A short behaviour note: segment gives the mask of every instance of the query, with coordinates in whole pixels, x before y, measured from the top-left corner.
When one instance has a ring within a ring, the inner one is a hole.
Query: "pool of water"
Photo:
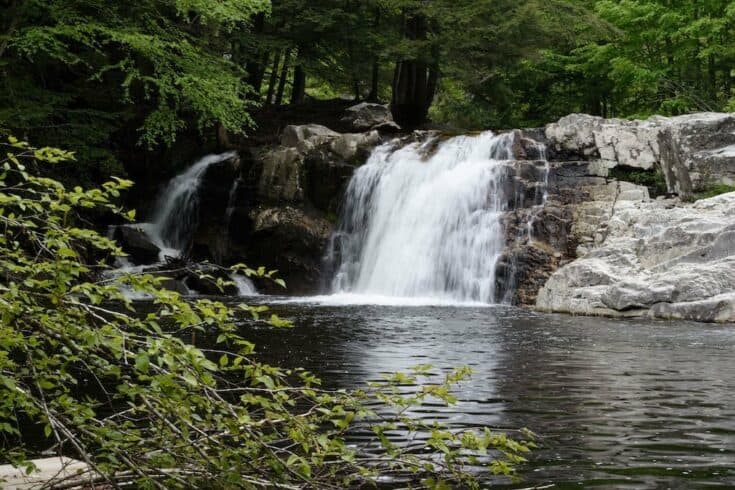
[[[532,454],[530,463],[522,468],[524,486],[554,483],[556,488],[683,488],[724,487],[735,488],[735,325],[719,326],[680,322],[633,321],[537,314],[517,308],[462,306],[420,306],[326,304],[312,302],[274,304],[275,311],[294,320],[296,327],[287,331],[255,327],[245,335],[256,342],[262,359],[289,367],[301,366],[318,373],[329,387],[347,388],[360,386],[387,373],[430,362],[440,371],[467,364],[475,370],[472,379],[458,387],[459,403],[451,407],[433,405],[416,412],[416,416],[441,420],[455,427],[486,425],[504,429],[529,428],[538,434],[541,447]]]

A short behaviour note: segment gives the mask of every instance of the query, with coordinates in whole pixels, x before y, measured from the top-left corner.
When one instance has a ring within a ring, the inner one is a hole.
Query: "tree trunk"
[[[278,88],[275,101],[275,105],[280,106],[282,103],[283,97],[288,76],[290,58],[291,56],[291,48],[287,48],[284,56]]]
[[[438,81],[439,71],[436,65],[428,66],[425,62],[417,61],[404,61],[398,63],[393,87],[392,108],[393,116],[397,123],[406,127],[416,127],[426,122],[429,109],[432,104]]]
[[[371,82],[371,88],[367,98],[368,102],[378,102],[379,96],[379,58],[376,54],[373,59]],[[381,17],[381,12],[379,8],[375,8],[373,27],[375,32],[379,32]]]
[[[306,75],[302,65],[299,65],[294,68],[294,78],[292,91],[291,104],[298,104],[304,102],[305,96],[306,79]]]
[[[717,105],[717,75],[714,56],[710,55],[708,58],[708,67],[707,69],[708,73],[709,85],[710,101],[713,105]]]
[[[15,30],[19,27],[23,15],[24,7],[24,0],[13,0],[9,8],[4,15],[9,15],[12,11],[12,16],[1,43],[0,44],[0,58],[2,58],[9,44],[10,39]]]
[[[248,60],[246,64],[246,71],[248,75],[247,82],[252,88],[255,95],[255,99],[259,101],[263,78],[265,73],[265,67],[268,61],[268,52],[256,52],[253,59]],[[256,15],[253,25],[253,30],[255,34],[262,34],[265,23],[265,17],[263,13],[260,13]]]
[[[272,102],[277,80],[279,63],[280,63],[280,51],[277,51],[274,56],[273,64],[272,64],[269,81],[268,89],[266,97],[266,104],[270,105]]]
[[[216,132],[217,142],[219,150],[227,150],[232,149],[229,133],[226,128],[222,124],[218,122],[216,125]]]
[[[368,95],[367,100],[370,102],[378,102],[379,94],[378,95],[379,87],[379,63],[376,57],[373,62],[372,70],[371,85],[371,89]]]
[[[396,70],[394,75],[392,101],[391,106],[394,118],[398,124],[407,128],[416,127],[426,122],[429,109],[433,100],[438,81],[439,73],[437,60],[438,54],[436,47],[432,47],[431,55],[434,59],[430,64],[423,60],[404,60],[397,63]],[[427,30],[426,20],[421,16],[417,15],[408,19],[406,23],[406,36],[413,40],[425,40],[427,36]]]
[[[263,53],[258,61],[252,62],[248,62],[246,65],[246,70],[248,73],[248,83],[252,88],[256,100],[259,100],[261,92],[267,63],[268,63],[269,57],[268,53]]]

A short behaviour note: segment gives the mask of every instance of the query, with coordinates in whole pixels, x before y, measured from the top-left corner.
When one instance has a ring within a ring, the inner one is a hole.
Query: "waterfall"
[[[235,210],[237,194],[240,184],[240,178],[235,179],[229,193],[227,206],[226,209],[226,216],[225,220],[226,228],[228,229],[231,222],[232,216]]]
[[[242,275],[234,273],[230,275],[231,279],[238,291],[238,296],[251,296],[258,295],[257,289],[255,287],[252,281],[248,278]]]
[[[202,179],[208,167],[237,156],[234,151],[221,154],[207,155],[199,160],[185,171],[171,180],[155,204],[155,213],[151,222],[138,224],[161,250],[159,257],[159,264],[164,262],[166,256],[179,257],[186,251],[199,224],[199,192]],[[240,296],[249,296],[258,294],[254,284],[246,277],[232,273],[230,277]],[[118,258],[117,269],[110,271],[109,276],[113,279],[123,274],[144,272],[148,268],[155,268],[156,264],[145,266],[132,266],[122,258]],[[235,199],[239,184],[239,180],[234,181],[230,191],[225,219],[226,225],[229,226],[235,203]],[[131,299],[142,299],[145,295],[139,297],[127,291]],[[191,293],[187,286],[183,284],[186,289]]]
[[[533,240],[533,226],[539,215],[548,201],[548,189],[550,170],[550,164],[547,157],[546,145],[536,142],[536,148],[540,160],[544,162],[543,179],[541,189],[541,196],[538,195],[539,187],[536,187],[536,202],[540,202],[534,208],[530,218],[527,223],[528,240]]]
[[[508,174],[506,162],[512,158],[513,134],[496,135],[486,132],[476,135],[455,137],[445,140],[411,144],[396,150],[390,142],[375,149],[368,161],[355,172],[347,188],[338,230],[332,240],[333,248],[329,253],[334,273],[332,292],[410,298],[434,298],[453,301],[492,303],[496,301],[495,268],[505,244],[502,214],[509,207],[504,184]]]
[[[216,155],[207,155],[198,161],[184,172],[171,180],[158,200],[155,206],[156,211],[147,231],[151,237],[156,241],[166,255],[178,256],[186,250],[198,226],[199,214],[199,198],[198,191],[201,183],[202,177],[209,166],[226,160],[235,156],[235,151]]]

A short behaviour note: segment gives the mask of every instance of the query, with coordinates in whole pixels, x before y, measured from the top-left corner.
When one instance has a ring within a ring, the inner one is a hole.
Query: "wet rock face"
[[[192,239],[192,245],[191,256],[197,260],[212,260],[216,262],[222,262],[228,253],[228,237],[227,208],[230,200],[234,182],[236,182],[241,172],[242,157],[238,155],[208,167],[202,178],[198,194],[199,202],[199,213],[197,230]]]
[[[557,267],[563,255],[561,251],[549,245],[542,237],[535,235],[532,229],[536,223],[535,219],[544,219],[543,213],[533,213],[532,217],[530,210],[516,210],[506,214],[504,221],[504,226],[507,246],[496,267],[496,281],[497,301],[521,305],[531,305],[535,303],[537,291],[542,287],[546,280]],[[564,225],[560,231],[562,235],[566,236],[568,226]]]
[[[315,125],[305,126],[288,126],[284,131],[280,146],[264,153],[262,157],[262,169],[258,185],[258,196],[266,203],[279,205],[283,204],[296,205],[309,204],[326,213],[335,213],[341,191],[357,165],[364,163],[372,149],[381,142],[377,131],[362,133],[338,133],[323,126]]]
[[[158,261],[160,250],[159,246],[154,243],[146,232],[146,228],[147,224],[133,224],[129,225],[122,225],[113,227],[112,237],[128,255],[129,260],[134,264],[139,265],[154,263]]]
[[[252,210],[251,215],[254,225],[249,248],[249,259],[254,264],[263,264],[270,268],[279,270],[278,276],[286,281],[288,294],[304,295],[312,294],[318,290],[321,277],[322,255],[327,241],[333,230],[333,224],[316,214],[308,213],[302,209],[287,206]],[[283,290],[272,284],[265,284],[265,292],[284,294]]]
[[[506,181],[511,188],[505,192],[515,192],[515,201],[509,204],[503,220],[506,248],[497,266],[496,285],[497,301],[523,305],[534,305],[537,293],[560,264],[567,263],[575,257],[578,237],[574,235],[574,207],[579,203],[590,199],[590,195],[585,185],[598,185],[595,180],[590,184],[585,165],[581,165],[577,162],[561,163],[518,161],[510,165]]]

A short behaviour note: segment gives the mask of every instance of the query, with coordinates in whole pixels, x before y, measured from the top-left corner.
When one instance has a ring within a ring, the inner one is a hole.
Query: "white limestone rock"
[[[595,142],[602,160],[610,166],[622,166],[647,170],[654,168],[659,159],[658,136],[660,128],[657,124],[647,121],[627,121],[611,119],[600,125],[593,132]]]
[[[537,306],[539,310],[582,314],[619,316],[642,316],[716,322],[735,322],[735,193],[729,193],[691,204],[668,200],[616,202],[611,208],[612,213],[605,223],[598,222],[604,229],[604,239],[591,245],[587,254],[556,271],[549,279],[538,295]],[[600,207],[605,201],[597,201]]]
[[[49,457],[30,461],[36,466],[36,470],[28,475],[22,468],[16,468],[9,464],[0,465],[0,488],[7,490],[24,490],[50,488],[91,488],[99,475],[95,472],[84,462],[66,457]]]
[[[600,117],[583,114],[570,114],[560,119],[558,122],[547,125],[545,129],[545,136],[557,151],[577,153],[585,155],[593,155],[597,150],[594,132],[600,128],[605,120]]]
[[[545,135],[553,149],[561,155],[573,155],[588,159],[597,159],[593,167],[597,175],[606,176],[611,168],[620,167],[648,170],[658,168],[663,171],[669,192],[687,196],[720,183],[731,185],[735,184],[735,113],[697,113],[673,117],[655,116],[645,121],[635,120],[607,119],[581,114],[571,114],[545,127]]]

